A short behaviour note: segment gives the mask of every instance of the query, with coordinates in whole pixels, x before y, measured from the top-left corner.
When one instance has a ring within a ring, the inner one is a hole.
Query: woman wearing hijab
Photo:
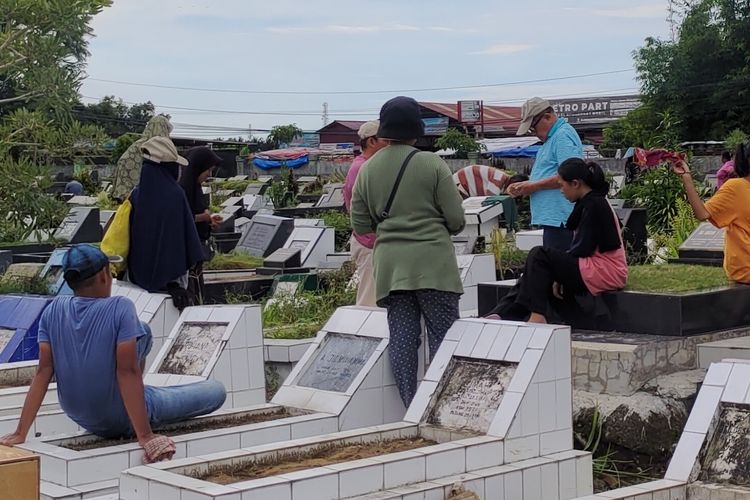
[[[163,115],[159,115],[152,118],[147,124],[142,134],[142,137],[133,143],[125,152],[118,161],[114,177],[113,186],[112,197],[119,200],[124,200],[138,183],[141,171],[141,165],[143,157],[141,151],[142,146],[150,139],[154,137],[169,137],[172,127],[168,117]]]
[[[194,218],[196,228],[204,250],[205,261],[210,259],[210,248],[209,241],[211,234],[211,230],[216,228],[223,220],[221,216],[210,214],[202,189],[202,185],[212,173],[212,169],[221,163],[222,159],[207,147],[202,146],[192,148],[187,151],[185,156],[189,163],[183,170],[179,183],[186,195],[187,200]],[[196,299],[196,303],[203,304],[204,288],[202,270],[203,265],[200,261],[191,269],[188,284],[188,290]]]
[[[128,275],[131,282],[150,292],[166,292],[172,295],[175,304],[180,310],[190,304],[187,288],[187,272],[205,258],[193,215],[184,192],[177,181],[180,165],[187,166],[189,161],[178,155],[173,143],[166,137],[155,137],[145,142],[142,147],[143,160],[138,187],[134,189],[130,197],[132,208],[130,223],[130,248],[128,258]]]

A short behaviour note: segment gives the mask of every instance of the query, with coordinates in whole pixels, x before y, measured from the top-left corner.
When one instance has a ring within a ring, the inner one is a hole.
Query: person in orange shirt
[[[738,146],[735,154],[734,165],[737,178],[728,179],[712,198],[704,203],[698,194],[691,177],[688,164],[682,159],[676,158],[671,160],[673,171],[681,177],[690,204],[697,219],[709,222],[718,228],[726,228],[724,248],[724,269],[730,280],[740,283],[750,284],[750,160],[750,143]]]

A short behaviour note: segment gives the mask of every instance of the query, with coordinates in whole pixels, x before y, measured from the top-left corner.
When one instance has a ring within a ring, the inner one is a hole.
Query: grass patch
[[[629,271],[629,276],[626,290],[632,291],[666,293],[677,293],[710,289],[726,286],[730,283],[722,267],[715,267],[675,264],[664,264],[662,265],[650,265],[630,266]]]
[[[237,251],[234,251],[226,254],[217,254],[203,267],[208,270],[227,270],[254,269],[263,265],[263,258],[252,256],[246,253]]]
[[[41,277],[13,277],[3,276],[0,280],[0,294],[26,294],[47,295],[49,292],[49,282]]]
[[[320,274],[320,290],[297,293],[293,296],[279,298],[276,302],[264,306],[263,316],[264,334],[268,338],[289,339],[298,339],[314,337],[338,307],[353,305],[356,301],[356,288],[347,286],[354,270],[352,264],[348,263],[340,270]]]

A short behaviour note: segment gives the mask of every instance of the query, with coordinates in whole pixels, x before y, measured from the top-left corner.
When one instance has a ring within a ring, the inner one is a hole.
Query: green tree
[[[73,113],[75,117],[83,123],[94,124],[103,128],[110,137],[119,137],[127,133],[141,133],[149,120],[155,116],[155,106],[150,101],[129,106],[124,101],[113,96],[105,96],[100,102],[93,104],[79,104],[74,107]]]
[[[460,130],[455,128],[451,128],[446,131],[447,132],[435,142],[435,146],[440,149],[455,150],[455,156],[461,158],[466,158],[469,152],[478,152],[484,150],[484,145],[479,143],[471,137]]]
[[[46,112],[55,111],[59,118],[67,115],[62,111],[69,110],[76,101],[82,71],[88,52],[88,40],[93,34],[90,24],[92,17],[111,4],[110,0],[5,0],[2,3],[2,17],[0,21],[0,115],[6,114],[22,106]]]
[[[85,164],[89,157],[101,154],[101,146],[106,138],[103,130],[96,126],[75,121],[70,116],[71,107],[78,99],[77,91],[87,55],[87,40],[92,34],[89,24],[92,17],[110,4],[110,0],[3,0],[3,15],[0,25],[0,194],[0,241],[17,241],[26,238],[36,229],[50,229],[56,227],[67,210],[65,204],[44,193],[51,182],[48,168],[59,163]]]
[[[297,136],[302,135],[303,131],[295,124],[288,124],[290,125],[273,126],[268,136],[268,142],[273,143],[274,147],[278,148],[283,144],[289,144]]]
[[[739,145],[748,143],[748,136],[743,130],[739,129],[735,129],[726,137],[724,141],[726,150],[733,154]]]
[[[667,113],[676,125],[677,134],[685,140],[722,139],[733,129],[743,126],[750,109],[748,86],[750,79],[750,20],[750,0],[701,0],[693,2],[680,2],[680,14],[679,37],[674,41],[665,41],[650,37],[634,55],[644,101],[656,112]]]

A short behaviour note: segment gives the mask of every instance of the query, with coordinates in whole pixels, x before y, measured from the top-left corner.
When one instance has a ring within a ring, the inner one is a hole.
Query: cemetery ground
[[[178,440],[181,460],[160,466],[170,487],[196,480],[230,488],[271,483],[283,489],[280,478],[304,479],[329,483],[335,470],[340,490],[351,486],[344,476],[360,474],[359,464],[391,466],[385,457],[426,457],[444,469],[431,479],[415,476],[407,481],[414,490],[426,493],[462,480],[477,491],[489,491],[490,484],[505,483],[505,498],[558,498],[555,493],[513,495],[515,480],[505,472],[521,470],[546,488],[551,480],[544,473],[554,464],[561,499],[582,498],[591,493],[609,492],[607,498],[662,498],[655,493],[675,488],[709,489],[727,475],[723,462],[744,463],[727,428],[744,418],[732,405],[745,404],[743,396],[720,400],[709,432],[695,425],[696,395],[715,382],[705,371],[727,357],[750,357],[747,289],[729,284],[722,269],[714,265],[721,235],[689,223],[680,211],[669,216],[668,225],[682,228],[663,238],[656,233],[648,262],[632,262],[627,290],[602,297],[611,321],[573,323],[567,357],[571,399],[567,402],[571,423],[553,431],[546,416],[528,420],[534,406],[550,395],[546,379],[512,396],[539,402],[523,404],[517,419],[527,427],[512,428],[498,441],[520,453],[480,468],[450,469],[448,454],[467,453],[473,446],[496,447],[495,436],[446,430],[457,416],[463,418],[473,396],[485,401],[479,406],[498,410],[485,394],[467,395],[467,389],[482,382],[481,371],[463,380],[454,371],[456,362],[469,374],[472,361],[490,356],[508,324],[486,337],[494,325],[476,320],[461,320],[454,357],[432,362],[444,375],[429,374],[419,387],[431,387],[420,410],[397,408],[394,388],[382,379],[389,365],[365,362],[375,352],[382,358],[387,347],[378,336],[378,351],[343,348],[354,339],[365,348],[364,336],[383,329],[384,320],[360,320],[354,304],[356,276],[344,248],[350,236],[347,216],[336,207],[339,185],[308,181],[289,202],[299,205],[272,212],[265,204],[274,180],[212,182],[211,204],[233,217],[230,233],[217,235],[217,251],[205,266],[209,303],[181,319],[166,298],[118,284],[117,293],[130,297],[156,333],[151,380],[167,384],[197,376],[220,379],[231,393],[231,403],[217,415],[159,429]],[[91,439],[66,420],[51,388],[34,431],[38,440],[29,446],[42,454],[43,498],[66,498],[60,489],[55,497],[52,485],[112,494],[124,467],[136,468],[120,477],[120,498],[157,500],[130,488],[156,472],[139,467],[137,446],[131,441]],[[62,238],[0,243],[0,269],[14,263],[0,279],[0,295],[50,298],[65,291],[57,263],[67,241],[98,241],[110,217],[94,207],[79,207],[57,227],[35,228],[37,239],[56,234]],[[461,313],[466,319],[479,315],[523,269],[526,253],[504,229],[493,228],[479,238],[455,239],[462,278],[476,305]],[[29,341],[0,348],[0,374],[0,431],[15,422],[35,366]],[[674,472],[687,455],[674,448],[692,433],[708,436],[699,458],[705,473],[699,478]],[[71,472],[62,477],[50,472],[50,460],[67,460],[71,471],[80,469],[92,456],[112,459],[100,464],[108,480],[93,485]],[[214,314],[227,318],[233,307],[257,318],[238,322],[263,335],[251,341],[228,318],[208,328]],[[0,324],[0,344],[34,328],[34,317],[23,324]],[[360,353],[341,380],[333,349]],[[524,338],[536,350],[544,343],[526,330],[512,327],[506,342]],[[385,476],[382,480],[394,487],[376,498],[410,498]],[[570,472],[580,481],[575,490],[563,485],[563,468]],[[264,375],[235,373],[242,366],[265,366]],[[541,450],[552,439],[562,455],[552,459]],[[372,400],[391,408],[373,421]],[[479,229],[497,224],[482,220],[482,205],[475,202]],[[105,195],[95,200],[101,210],[115,208]],[[498,393],[512,395],[519,385],[509,381]],[[516,235],[532,243],[539,236],[532,231]],[[739,375],[730,375],[720,383],[733,388]],[[514,446],[538,440],[539,451]],[[742,373],[745,367],[739,362],[721,368]],[[442,403],[450,420],[435,417]],[[180,335],[206,337],[198,344]],[[477,265],[487,256],[495,266]],[[520,489],[534,492],[524,478]],[[536,470],[536,460],[543,461],[545,469]],[[474,339],[470,349],[461,338]],[[451,380],[459,390],[450,395]],[[446,459],[429,458],[439,451]],[[717,450],[733,449],[731,457]],[[472,412],[472,420],[484,418]]]

